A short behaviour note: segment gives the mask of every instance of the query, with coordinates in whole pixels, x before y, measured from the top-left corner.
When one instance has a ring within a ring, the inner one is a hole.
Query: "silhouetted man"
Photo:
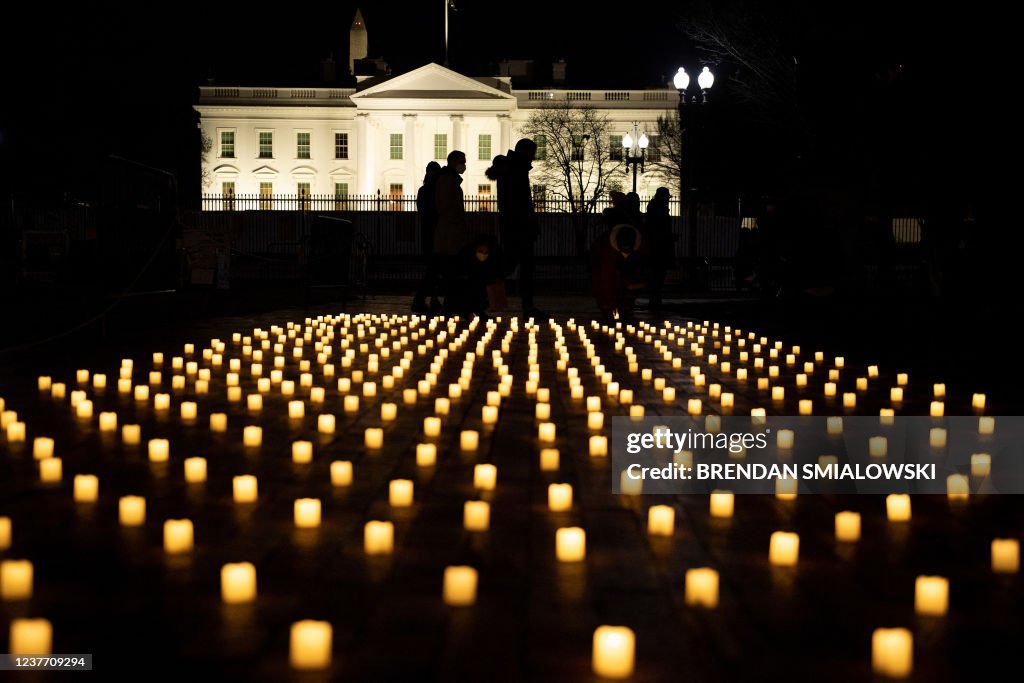
[[[534,244],[539,233],[539,228],[535,211],[529,175],[536,152],[536,145],[531,139],[523,138],[516,143],[515,149],[495,158],[486,173],[487,177],[497,182],[500,239],[505,261],[505,277],[509,277],[518,265],[520,288],[524,315],[546,317],[544,313],[534,307],[534,273],[535,269]]]

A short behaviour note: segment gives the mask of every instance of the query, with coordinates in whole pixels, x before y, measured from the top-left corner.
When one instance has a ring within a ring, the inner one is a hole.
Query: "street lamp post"
[[[673,83],[679,94],[678,110],[680,133],[680,196],[685,197],[688,232],[688,255],[690,263],[696,268],[697,261],[696,202],[698,190],[696,169],[698,144],[696,138],[698,129],[703,125],[702,110],[708,99],[708,93],[714,82],[714,76],[706,65],[697,78],[700,94],[689,95],[688,90],[691,78],[681,66],[673,79]],[[694,108],[695,103],[702,106]]]
[[[645,133],[639,133],[639,122],[633,122],[633,136],[627,132],[622,141],[624,160],[626,164],[626,173],[632,165],[632,190],[635,194],[637,190],[637,169],[638,165],[642,174],[644,171],[644,165],[646,149],[648,147],[649,141]],[[632,151],[634,144],[639,150],[639,154],[633,154]]]

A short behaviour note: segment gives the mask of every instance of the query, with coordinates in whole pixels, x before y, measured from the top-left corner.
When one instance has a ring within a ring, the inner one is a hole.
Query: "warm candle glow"
[[[146,501],[144,497],[132,495],[124,496],[119,499],[119,522],[122,526],[133,527],[144,526],[146,517]]]
[[[166,439],[151,439],[148,443],[148,457],[151,462],[166,462],[169,458],[169,441]]]
[[[596,675],[612,679],[623,679],[631,676],[634,668],[635,646],[635,633],[627,627],[611,626],[600,626],[595,630],[593,639],[592,668]]]
[[[792,429],[782,429],[777,432],[777,446],[781,449],[791,449],[794,445],[795,435]]]
[[[872,668],[875,673],[891,678],[904,678],[909,677],[913,669],[913,637],[909,630],[902,628],[879,628],[874,630],[872,637]]]
[[[996,538],[991,542],[991,561],[992,571],[996,573],[1018,573],[1020,566],[1020,543],[1018,539],[1009,538],[1001,539]],[[0,529],[0,549],[3,549],[2,536],[2,529]]]
[[[559,468],[560,455],[558,449],[552,448],[543,448],[540,453],[540,467],[541,471],[557,471]]]
[[[719,596],[719,576],[716,570],[704,567],[687,570],[685,576],[685,601],[687,605],[705,607],[711,609],[717,607]]]
[[[321,522],[321,500],[312,498],[302,498],[294,500],[294,509],[293,513],[295,526],[298,528],[316,528],[320,526]]]
[[[563,528],[559,528],[556,533],[556,553],[558,561],[567,562],[573,562],[582,561],[585,557],[586,552],[585,545],[585,533],[583,529],[578,527],[567,527]]]
[[[392,507],[408,507],[413,504],[414,492],[414,485],[412,481],[407,479],[397,479],[389,481],[389,502]]]
[[[374,449],[379,449],[383,447],[383,428],[366,428],[364,434],[364,443],[367,448]]]
[[[13,618],[10,625],[9,644],[9,654],[15,656],[52,655],[52,639],[53,631],[51,622],[45,619],[39,619]]]
[[[869,437],[869,455],[873,457],[883,457],[887,456],[888,444],[887,438],[882,436]]]
[[[469,531],[485,531],[489,529],[490,509],[490,505],[485,501],[466,501],[464,505],[464,528]]]
[[[891,494],[886,497],[886,503],[887,517],[890,522],[902,522],[911,520],[911,500],[909,494]]]
[[[333,633],[331,623],[324,621],[304,620],[293,623],[290,630],[290,641],[289,660],[291,668],[302,670],[317,670],[326,669],[331,665]]]
[[[944,448],[947,443],[947,430],[943,428],[936,428],[938,427],[929,429],[929,445],[933,448]]]
[[[440,435],[441,427],[441,419],[438,417],[425,417],[423,423],[423,431],[425,436],[430,437],[437,437]]]
[[[233,498],[235,503],[256,503],[258,496],[258,485],[257,478],[253,475],[242,475],[233,477]]]
[[[837,541],[846,542],[855,542],[860,539],[861,531],[861,517],[858,512],[848,511],[843,511],[835,514],[835,533]]]
[[[991,455],[982,453],[971,454],[971,475],[977,477],[985,477],[990,474],[991,466]]]
[[[652,535],[665,536],[672,536],[674,532],[675,510],[673,507],[666,505],[656,505],[649,508],[648,515],[648,533]]]
[[[462,451],[469,452],[474,452],[478,449],[479,443],[479,433],[474,430],[463,430],[460,435],[460,447]]]
[[[983,394],[976,393],[972,395],[972,407],[976,410],[982,410],[985,408],[986,400],[986,396],[987,395]]]
[[[979,424],[978,433],[981,435],[990,435],[994,433],[995,423],[995,417],[979,417]]]
[[[589,442],[589,454],[593,457],[600,457],[607,456],[608,450],[607,437],[600,435],[595,435],[590,437]]]
[[[735,496],[731,491],[717,490],[710,493],[710,516],[717,518],[732,518],[734,513],[734,504]]]
[[[243,428],[243,445],[247,447],[259,447],[262,443],[262,427],[251,425]]]
[[[922,615],[935,616],[944,616],[948,610],[948,600],[949,582],[945,577],[935,576],[918,576],[915,585],[915,612]]]
[[[226,604],[238,604],[252,602],[256,599],[257,592],[256,583],[256,570],[253,564],[249,562],[229,563],[223,565],[221,571],[221,587],[222,601]]]
[[[31,599],[33,591],[33,563],[28,560],[2,560],[0,564],[0,600],[7,601],[26,600]]]
[[[177,520],[169,519],[164,522],[164,548],[165,552],[174,554],[192,552],[194,544],[194,534],[193,523],[187,519]]]
[[[207,463],[205,459],[201,457],[189,457],[184,462],[184,475],[187,483],[202,483],[206,481],[207,475]]]
[[[12,522],[10,517],[0,516],[0,551],[5,551],[9,549],[12,541]]]
[[[443,583],[443,603],[453,606],[468,606],[475,603],[478,578],[477,570],[468,566],[450,566],[445,568]]]
[[[573,494],[572,486],[567,483],[563,484],[550,484],[548,488],[548,506],[550,511],[557,512],[563,512],[571,510],[572,506]]]
[[[384,554],[389,554],[393,552],[394,530],[392,522],[388,521],[368,521],[364,527],[364,549],[367,555]]]
[[[333,486],[347,486],[351,485],[353,477],[353,470],[351,461],[332,461],[330,469],[331,482]]]
[[[799,553],[799,535],[795,533],[777,531],[772,533],[770,541],[769,558],[770,563],[775,566],[786,566],[791,567],[797,564]]]
[[[40,481],[44,483],[60,483],[62,480],[62,460],[59,458],[48,458],[43,460],[39,461],[39,467]]]
[[[36,460],[41,460],[53,457],[54,453],[54,439],[47,437],[36,437],[33,441],[33,455]]]
[[[75,502],[82,503],[93,503],[97,501],[98,497],[98,477],[91,475],[80,474],[75,476],[73,486],[73,495]]]

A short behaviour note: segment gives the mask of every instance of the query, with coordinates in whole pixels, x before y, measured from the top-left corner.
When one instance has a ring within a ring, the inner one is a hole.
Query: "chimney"
[[[552,64],[552,80],[555,85],[564,85],[566,78],[566,63],[564,59],[560,59]]]

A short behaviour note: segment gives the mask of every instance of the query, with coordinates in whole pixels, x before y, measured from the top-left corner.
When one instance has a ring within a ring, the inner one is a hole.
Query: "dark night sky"
[[[198,166],[194,115],[197,86],[213,76],[218,82],[285,86],[317,83],[321,60],[332,51],[338,64],[346,64],[348,31],[357,2],[346,0],[323,5],[295,4],[289,16],[211,4],[202,9],[177,4],[95,8],[80,4],[58,11],[40,2],[18,25],[34,28],[20,40],[2,40],[8,94],[0,105],[0,144],[5,170],[22,179],[32,167],[71,169],[106,151],[171,170],[188,182]],[[458,11],[452,14],[452,66],[472,75],[493,75],[493,65],[502,58],[567,59],[570,81],[582,86],[643,87],[662,84],[679,64],[696,65],[697,56],[678,28],[689,2],[667,4],[643,0],[628,3],[636,17],[583,4],[530,0],[501,4],[479,0],[456,0]],[[989,70],[995,60],[989,29],[978,29],[994,15],[937,9],[939,5],[869,2],[842,4],[787,0],[774,3],[748,3],[775,18],[807,62],[824,95],[840,101],[886,64],[906,61],[922,84],[915,96],[920,107],[953,117],[970,110],[972,88],[944,86],[943,74],[962,84],[973,64]],[[397,73],[443,58],[443,1],[360,1],[369,31],[370,56],[383,56]]]

